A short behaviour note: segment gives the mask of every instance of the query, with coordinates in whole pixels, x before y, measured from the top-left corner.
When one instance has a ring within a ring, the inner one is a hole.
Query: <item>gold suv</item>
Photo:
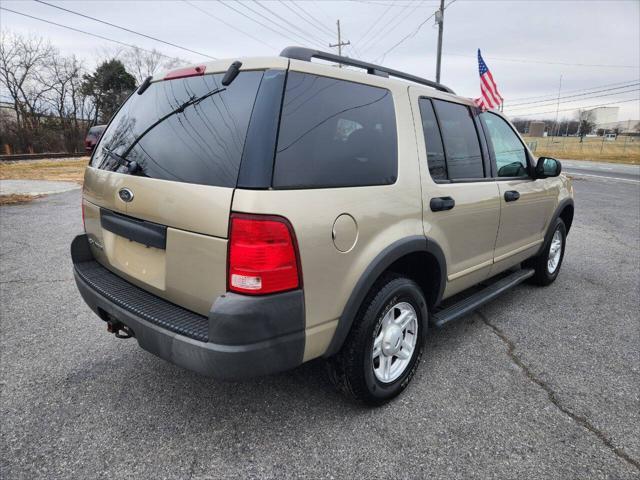
[[[303,48],[289,47],[278,57],[221,61],[185,68],[147,79],[113,117],[94,151],[85,175],[82,205],[85,234],[75,237],[71,249],[76,281],[83,298],[117,337],[135,337],[141,347],[181,367],[222,378],[240,378],[287,370],[320,356],[326,359],[334,383],[349,396],[370,404],[381,404],[404,390],[420,362],[428,327],[438,327],[464,315],[525,279],[547,286],[558,276],[573,215],[573,189],[556,159],[534,158],[510,122],[498,112],[480,112],[469,99],[457,96],[444,85],[376,65]]]

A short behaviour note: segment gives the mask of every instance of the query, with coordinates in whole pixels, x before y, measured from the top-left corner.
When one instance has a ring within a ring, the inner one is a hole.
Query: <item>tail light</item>
[[[228,263],[228,284],[229,290],[238,293],[257,295],[286,291],[298,288],[301,284],[298,250],[294,232],[290,224],[285,218],[274,216],[269,216],[238,214],[232,214],[231,218]]]

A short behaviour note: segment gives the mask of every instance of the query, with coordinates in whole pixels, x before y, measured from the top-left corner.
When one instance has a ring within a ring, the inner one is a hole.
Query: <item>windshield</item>
[[[116,115],[102,137],[91,162],[91,167],[167,180],[226,187],[235,187],[245,138],[256,94],[263,72],[243,72],[226,88],[221,85],[223,74],[208,75],[156,82],[151,85],[142,95],[132,94]],[[133,161],[136,169],[129,168]]]

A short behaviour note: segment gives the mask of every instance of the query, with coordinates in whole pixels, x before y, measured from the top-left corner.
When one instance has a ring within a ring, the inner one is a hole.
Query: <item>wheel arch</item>
[[[390,271],[407,276],[417,282],[423,290],[429,309],[438,304],[442,297],[446,283],[446,262],[442,249],[435,241],[423,236],[412,236],[394,242],[377,255],[361,275],[345,305],[332,339],[324,357],[329,357],[337,353],[342,346],[364,299],[375,283],[383,274]]]
[[[544,241],[536,254],[536,256],[543,252],[551,240],[554,230],[554,226],[558,218],[561,218],[565,224],[567,234],[568,234],[572,223],[574,214],[574,200],[571,198],[564,198],[558,205],[549,223],[545,234]]]

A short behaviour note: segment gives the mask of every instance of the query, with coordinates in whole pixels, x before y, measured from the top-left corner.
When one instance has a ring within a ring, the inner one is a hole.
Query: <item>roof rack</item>
[[[279,54],[282,57],[310,62],[314,58],[330,61],[359,68],[366,69],[368,74],[384,77],[395,77],[407,80],[434,88],[441,91],[454,94],[454,91],[442,84],[403,72],[385,67],[354,59],[304,47],[299,47],[291,46],[286,48]]]

